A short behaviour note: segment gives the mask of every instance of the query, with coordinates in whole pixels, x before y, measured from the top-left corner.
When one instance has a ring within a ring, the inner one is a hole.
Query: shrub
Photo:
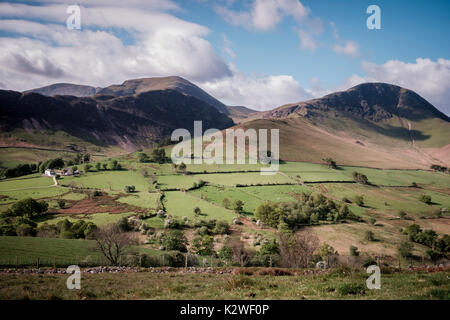
[[[432,203],[432,199],[431,196],[427,195],[423,194],[425,195],[421,195],[419,198],[420,201],[429,205],[433,204]]]
[[[65,200],[61,199],[58,199],[57,202],[58,207],[61,209],[62,209],[64,208],[66,203]]]
[[[369,220],[370,224],[375,225],[375,224],[377,220],[374,218],[370,218]]]
[[[162,237],[161,242],[165,249],[171,251],[169,250],[174,250],[182,252],[187,252],[187,246],[188,242],[186,238],[183,233],[179,230],[170,230],[172,231],[165,232]]]
[[[216,224],[215,228],[213,229],[213,233],[216,234],[229,234],[230,232],[230,225],[225,221],[218,221]]]
[[[135,186],[125,186],[124,189],[125,192],[128,193],[134,193],[136,190]]]
[[[47,212],[48,208],[48,204],[43,201],[37,201],[31,198],[26,198],[28,199],[21,200],[13,204],[12,207],[5,212],[5,215],[10,216],[22,216],[30,218],[36,217],[41,215],[46,212]]]
[[[359,252],[357,247],[353,246],[350,246],[349,251],[351,256],[352,256],[356,257],[360,255],[360,252]]]
[[[355,196],[355,204],[356,204],[361,207],[363,207],[365,204],[364,200],[364,196],[362,195],[358,196]]]
[[[354,181],[361,184],[368,185],[369,183],[367,176],[361,173],[355,172],[353,172],[353,177]]]

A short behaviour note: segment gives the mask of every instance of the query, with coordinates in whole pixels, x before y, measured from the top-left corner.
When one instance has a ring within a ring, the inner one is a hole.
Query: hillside
[[[128,96],[120,96],[98,95],[91,97],[79,98],[71,96],[61,96],[49,97],[34,93],[28,93],[24,94],[12,91],[0,91],[0,127],[2,135],[1,142],[3,146],[8,145],[26,144],[36,146],[46,146],[53,136],[59,132],[63,132],[65,136],[59,144],[51,143],[52,148],[65,148],[69,141],[75,140],[82,141],[101,147],[115,146],[128,151],[133,151],[141,147],[149,146],[169,136],[175,128],[183,128],[192,130],[194,120],[202,120],[205,126],[223,129],[233,125],[232,120],[205,102],[194,97],[181,94],[176,90],[169,90],[150,91]]]
[[[98,93],[102,95],[127,96],[138,94],[145,92],[167,90],[174,90],[184,95],[194,97],[207,103],[214,107],[222,113],[228,114],[228,111],[225,105],[192,83],[180,77],[163,77],[161,78],[146,78],[129,80],[120,85],[113,85],[100,90]]]
[[[66,83],[58,83],[47,86],[26,91],[23,93],[36,93],[47,96],[66,95],[74,96],[79,97],[88,97],[93,95],[97,93],[102,88],[97,88],[89,86],[72,84]]]
[[[228,112],[229,112],[229,116],[232,118],[235,123],[241,123],[246,121],[249,117],[257,115],[260,112],[243,106],[227,106]]]
[[[334,93],[321,98],[294,104],[285,105],[275,109],[251,116],[242,126],[246,128],[280,128],[281,158],[288,160],[317,162],[326,157],[332,157],[339,162],[351,165],[362,165],[378,167],[403,168],[426,168],[432,163],[441,163],[447,166],[450,162],[450,125],[449,118],[434,107],[424,99],[412,91],[396,86],[380,83],[368,83],[357,86],[346,91]]]

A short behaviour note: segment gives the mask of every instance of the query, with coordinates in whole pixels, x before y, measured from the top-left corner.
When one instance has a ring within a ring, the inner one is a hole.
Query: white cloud
[[[289,103],[293,103],[313,98],[292,76],[285,75],[265,76],[247,76],[239,72],[235,71],[234,76],[209,82],[199,83],[199,85],[211,94],[228,105],[241,105],[258,110],[267,110]]]
[[[338,54],[342,54],[347,55],[352,57],[356,57],[360,55],[358,43],[352,40],[343,40],[340,36],[338,32],[337,28],[334,22],[330,22],[330,23],[332,30],[333,37],[334,37],[337,43],[333,46],[333,51]]]
[[[146,2],[142,8],[128,9],[121,1],[97,1],[85,1],[90,4],[89,8],[81,7],[82,31],[65,29],[66,6],[51,4],[40,6],[4,3],[0,3],[0,30],[16,34],[14,37],[0,37],[0,74],[3,80],[3,87],[16,90],[23,90],[58,82],[74,82],[102,86],[136,77],[177,75],[198,81],[204,81],[228,76],[232,74],[225,62],[215,52],[212,46],[205,38],[209,33],[209,28],[180,19],[166,12],[145,9],[157,4],[159,0]],[[125,32],[132,41],[127,45],[111,30]],[[176,7],[167,5],[166,9],[176,9]],[[111,4],[121,3],[118,7]]]
[[[336,44],[333,47],[333,51],[337,53],[338,54],[342,54],[350,56],[358,56],[359,54],[359,46],[355,41],[349,40],[347,41],[346,41],[344,45]]]
[[[435,106],[446,114],[450,114],[450,60],[442,59],[438,59],[434,61],[430,59],[419,58],[413,63],[408,63],[397,60],[390,60],[381,65],[365,61],[362,64],[362,68],[365,73],[364,76],[354,75],[347,79],[346,84],[347,88],[364,82],[384,82],[397,85],[414,91],[419,94]]]
[[[309,9],[303,6],[301,2],[297,0],[254,0],[249,11],[234,11],[222,6],[216,6],[216,12],[224,18],[229,23],[234,25],[248,27],[256,30],[265,31],[272,30],[282,21],[284,17],[293,17],[297,22],[301,22],[306,19],[309,13]]]
[[[313,52],[317,49],[318,45],[318,44],[314,38],[311,34],[303,30],[298,30],[298,35],[300,39],[300,46],[302,50],[308,50],[312,52]]]

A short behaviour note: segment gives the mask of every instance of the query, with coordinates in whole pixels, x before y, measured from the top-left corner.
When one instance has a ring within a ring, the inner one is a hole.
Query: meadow
[[[192,274],[179,272],[161,273],[147,273],[145,269],[141,272],[133,273],[122,273],[82,274],[81,280],[82,290],[67,290],[66,285],[67,275],[55,275],[1,274],[0,299],[86,300],[121,300],[125,299],[150,300],[261,300],[267,299],[276,300],[360,300],[364,299],[377,300],[402,300],[417,299],[422,300],[439,299],[446,300],[450,299],[450,289],[448,285],[449,273],[401,272],[390,272],[382,275],[382,286],[380,290],[368,290],[365,284],[368,275],[363,271],[348,269],[340,269],[318,275],[305,274],[285,276],[254,275],[250,276],[223,274]]]

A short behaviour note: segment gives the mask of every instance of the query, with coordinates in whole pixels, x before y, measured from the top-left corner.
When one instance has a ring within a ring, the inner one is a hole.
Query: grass
[[[91,172],[79,177],[64,177],[60,182],[60,184],[67,185],[74,183],[80,187],[104,190],[107,192],[123,192],[125,185],[134,185],[137,191],[147,191],[151,184],[140,173],[133,171],[125,171],[111,171]]]
[[[98,226],[102,226],[117,222],[122,218],[131,216],[133,213],[109,214],[110,213],[96,213],[98,214],[82,215],[71,215],[69,216],[63,215],[45,216],[39,220],[39,224],[45,223],[52,224],[56,224],[60,221],[67,219],[72,222],[77,222],[75,221],[83,220],[87,222],[92,222]]]
[[[266,176],[259,173],[252,173],[237,173],[215,174],[199,174],[194,176],[197,178],[217,185],[234,186],[240,184],[244,185],[267,184],[281,184],[294,183],[293,180],[278,173],[278,174]]]
[[[32,237],[16,237],[0,236],[0,265],[8,265],[13,266],[18,265],[36,266],[39,257],[41,266],[59,266],[66,267],[73,264],[82,265],[88,263],[95,265],[105,265],[106,263],[102,255],[98,252],[94,250],[95,244],[95,240],[71,239],[48,238]],[[158,251],[141,247],[132,247],[132,250],[142,252],[151,255],[160,255]]]
[[[198,206],[201,210],[202,214],[199,218],[204,220],[211,219],[224,220],[230,222],[235,216],[234,212],[218,206],[184,192],[176,191],[171,192],[166,192],[165,200],[165,205],[167,213],[171,215],[176,216],[180,218],[185,216],[191,219],[195,219],[194,208]]]
[[[158,273],[140,272],[115,274],[111,273],[95,274],[82,274],[81,281],[81,290],[68,290],[66,286],[67,275],[26,275],[4,274],[0,275],[2,286],[0,290],[0,299],[66,299],[70,300],[95,299],[182,300],[260,300],[269,299],[278,300],[282,299],[291,300],[304,299],[308,300],[329,299],[337,300],[364,299],[386,300],[431,299],[449,299],[449,288],[448,283],[435,284],[441,279],[449,276],[449,273],[432,274],[422,273],[399,272],[382,275],[382,286],[380,290],[370,290],[366,288],[366,280],[368,276],[365,272],[354,270],[341,272],[337,270],[328,274],[319,275],[283,276],[264,276],[258,275],[250,276],[210,274]]]
[[[144,208],[156,208],[157,204],[157,200],[162,196],[158,193],[138,192],[139,193],[134,193],[118,199],[117,201],[123,203]]]

